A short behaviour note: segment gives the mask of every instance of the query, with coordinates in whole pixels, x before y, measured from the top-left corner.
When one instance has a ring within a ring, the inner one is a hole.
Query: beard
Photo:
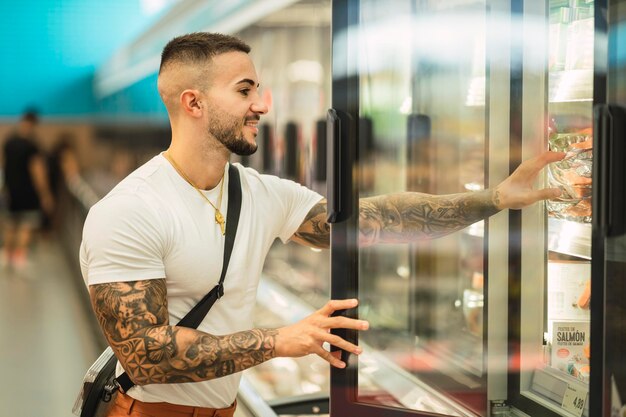
[[[243,127],[246,121],[251,120],[259,120],[259,116],[255,116],[250,118],[239,119],[219,110],[216,110],[210,114],[208,133],[217,139],[221,143],[231,152],[241,156],[245,156],[254,154],[259,146],[255,143],[251,143],[247,141],[243,134]]]

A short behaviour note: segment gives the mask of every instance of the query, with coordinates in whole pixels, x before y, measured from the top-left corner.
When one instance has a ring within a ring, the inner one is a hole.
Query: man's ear
[[[181,107],[185,113],[195,118],[200,118],[202,115],[202,104],[200,98],[200,91],[198,90],[187,89],[182,92],[180,96],[180,101]]]

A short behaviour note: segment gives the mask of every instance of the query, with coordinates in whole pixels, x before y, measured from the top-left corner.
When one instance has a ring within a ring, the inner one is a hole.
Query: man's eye
[[[249,93],[250,89],[242,89],[244,90],[240,90],[240,92],[242,95],[247,97]]]

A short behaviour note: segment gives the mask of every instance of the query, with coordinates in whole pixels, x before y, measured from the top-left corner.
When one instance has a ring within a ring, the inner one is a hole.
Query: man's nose
[[[258,114],[264,114],[268,113],[269,110],[269,106],[263,101],[261,100],[257,100],[251,107],[251,111]]]
[[[270,89],[265,89],[262,93],[257,99],[253,105],[251,110],[257,113],[264,114],[268,113],[271,107],[272,101],[272,95]]]

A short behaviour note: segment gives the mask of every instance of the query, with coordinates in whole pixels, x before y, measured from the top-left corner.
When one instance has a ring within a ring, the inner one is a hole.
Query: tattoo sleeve
[[[208,380],[232,374],[254,366],[270,359],[275,356],[275,339],[278,331],[274,329],[254,329],[223,336],[215,336],[193,329],[169,325],[165,279],[99,284],[90,286],[91,301],[98,320],[109,343],[128,374],[137,385],[160,383],[176,383]]]
[[[487,190],[479,192],[473,192],[445,195],[434,195],[410,192],[384,195],[359,199],[359,245],[366,246],[381,243],[406,243],[422,239],[430,239],[444,236],[464,228],[478,221],[485,219],[498,212],[499,198],[497,191]],[[292,238],[297,243],[318,248],[328,248],[330,244],[330,225],[326,222],[327,200],[322,200],[312,208]]]
[[[359,244],[365,246],[377,243],[404,243],[413,241],[440,237],[462,229],[478,221],[485,219],[499,211],[497,207],[498,201],[497,191],[486,190],[479,192],[454,194],[441,196],[409,192],[364,198],[360,200],[359,215]]]

